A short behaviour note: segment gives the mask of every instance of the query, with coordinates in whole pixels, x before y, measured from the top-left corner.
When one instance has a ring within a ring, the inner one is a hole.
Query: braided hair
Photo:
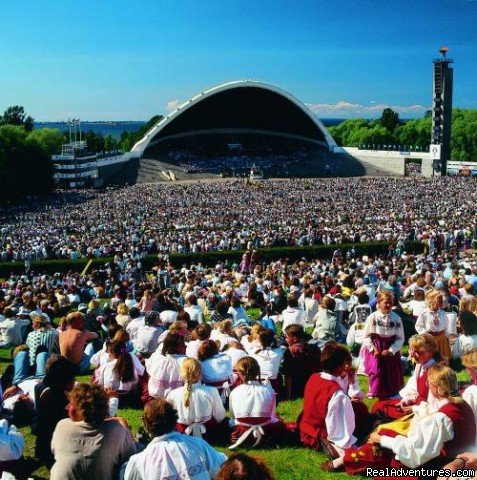
[[[181,369],[181,376],[184,381],[185,385],[184,398],[184,405],[188,408],[190,404],[190,400],[192,385],[200,381],[202,373],[201,365],[199,361],[194,358],[187,358],[182,362]]]

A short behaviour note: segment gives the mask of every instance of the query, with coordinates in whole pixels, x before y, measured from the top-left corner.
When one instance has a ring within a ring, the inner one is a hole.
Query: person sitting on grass
[[[429,368],[437,362],[442,361],[437,344],[433,337],[429,335],[415,335],[409,339],[409,355],[416,364],[414,371],[403,388],[399,392],[399,397],[390,399],[379,400],[372,406],[372,412],[378,419],[386,421],[398,419],[409,413],[417,412],[419,404],[423,402],[433,403],[435,399],[429,395],[428,374]]]
[[[199,480],[208,480],[216,477],[221,466],[227,458],[225,454],[217,451],[202,439],[179,433],[174,430],[178,417],[177,413],[172,404],[162,398],[157,398],[147,403],[144,408],[143,423],[148,434],[152,437],[151,441],[141,453],[131,456],[125,468],[124,475],[124,480],[157,480],[169,478],[193,478]]]
[[[36,386],[35,395],[37,402],[37,409],[38,415],[37,419],[35,455],[42,460],[45,465],[49,468],[53,465],[54,459],[50,446],[53,433],[59,421],[68,417],[66,409],[69,402],[68,398],[68,394],[73,388],[75,383],[76,367],[63,357],[59,355],[54,355],[47,361],[46,374],[43,382]]]
[[[22,457],[25,445],[25,441],[22,433],[18,431],[15,425],[11,424],[5,419],[0,419],[0,474],[4,479],[3,472],[7,472],[14,476],[12,478],[29,478],[31,470],[28,465]]]
[[[201,363],[202,375],[202,381],[207,385],[215,387],[218,389],[224,403],[225,403],[231,386],[234,381],[232,361],[230,357],[224,353],[220,353],[218,347],[217,343],[209,339],[202,343],[198,352],[198,359]]]
[[[51,443],[51,447],[55,462],[51,470],[51,480],[74,480],[79,478],[90,479],[112,480],[116,478],[120,467],[136,450],[131,433],[126,427],[125,422],[114,418],[108,418],[109,399],[105,390],[101,386],[81,383],[75,386],[68,395],[69,402],[67,407],[68,417],[60,421],[56,426]]]
[[[301,325],[293,324],[287,327],[285,331],[285,340],[288,346],[283,355],[283,361],[282,370],[285,380],[285,399],[290,400],[303,397],[305,386],[311,375],[320,371],[321,367],[320,359],[321,353],[320,348],[316,345],[307,343],[307,335]]]
[[[477,347],[477,316],[473,313],[469,311],[464,311],[458,314],[458,325],[460,333],[452,347],[452,355],[454,359],[462,358],[462,355],[476,347]]]
[[[233,389],[230,395],[229,406],[231,417],[230,423],[233,428],[231,438],[233,445],[228,448],[232,449],[244,444],[256,446],[261,442],[262,438],[266,444],[278,444],[283,440],[287,432],[284,423],[276,413],[276,395],[272,387],[261,383],[260,367],[257,361],[251,357],[245,357],[238,361],[235,367],[242,384]]]
[[[84,329],[85,319],[84,315],[79,312],[72,312],[67,315],[66,319],[68,326],[67,330],[60,332],[59,337],[60,353],[71,362],[76,365],[78,369],[78,373],[85,373],[89,370],[91,357],[94,353],[94,347],[92,343],[88,343],[98,338],[98,334]]]
[[[184,336],[181,333],[169,332],[163,343],[146,362],[146,370],[149,376],[148,385],[148,392],[151,397],[158,397],[167,395],[172,389],[177,388],[183,385],[183,381],[180,376],[180,367],[182,363],[186,358],[185,353],[186,348]]]
[[[109,361],[99,368],[97,376],[97,384],[105,388],[115,390],[119,395],[120,408],[135,401],[132,397],[138,384],[138,375],[135,369],[134,363],[132,359],[133,355],[127,351],[126,345],[120,341],[113,341],[108,345]]]
[[[221,434],[219,425],[224,421],[226,414],[223,404],[218,391],[215,387],[206,386],[201,384],[202,372],[201,365],[199,361],[193,358],[187,358],[181,365],[181,376],[184,381],[184,386],[173,390],[166,397],[176,409],[178,413],[178,421],[176,425],[176,430],[182,433],[199,437],[206,434],[206,438],[216,439],[217,433]]]
[[[357,440],[353,434],[356,424],[355,417],[351,400],[342,388],[342,380],[348,373],[352,367],[352,356],[347,348],[334,342],[329,342],[323,348],[321,354],[321,364],[323,371],[312,375],[306,385],[304,394],[303,409],[297,420],[297,424],[301,442],[312,449],[325,451],[332,459],[322,465],[324,470],[337,470],[342,468],[345,450],[355,445]]]
[[[458,390],[457,375],[451,368],[442,364],[435,364],[429,368],[428,377],[429,389],[436,401],[437,409],[431,406],[427,409],[421,408],[423,414],[417,414],[413,417],[407,435],[398,434],[394,431],[386,428],[386,424],[382,425],[370,435],[368,443],[355,450],[350,449],[345,456],[345,467],[348,473],[356,471],[356,458],[367,457],[366,453],[372,450],[380,455],[373,454],[369,460],[372,467],[372,462],[379,462],[380,467],[413,468],[440,469],[458,454],[470,449],[475,444],[476,432],[476,426],[472,409],[463,399]]]

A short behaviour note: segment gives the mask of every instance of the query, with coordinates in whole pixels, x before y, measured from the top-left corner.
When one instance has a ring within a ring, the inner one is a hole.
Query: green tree
[[[34,120],[31,116],[27,116],[24,110],[24,107],[16,105],[7,108],[4,113],[0,118],[0,125],[12,125],[21,126],[27,131],[32,131],[34,127]]]
[[[46,156],[51,157],[51,155],[56,154],[61,152],[61,147],[64,142],[64,135],[57,129],[44,128],[40,129],[37,129],[28,134],[26,141],[26,145],[32,147],[38,147]]]
[[[130,151],[134,144],[143,138],[145,134],[159,122],[163,119],[163,115],[155,115],[147,122],[136,132],[122,132],[119,143],[119,147],[125,152]]]
[[[49,155],[47,155],[37,143],[33,142],[27,144],[27,133],[22,126],[7,124],[0,127],[0,176],[4,181],[0,190],[0,199],[5,200],[13,200],[22,198],[27,195],[35,195],[42,194],[49,191],[52,185],[52,167]]]
[[[382,113],[380,120],[380,124],[385,128],[391,133],[394,133],[395,129],[399,126],[399,114],[390,108],[385,108]]]

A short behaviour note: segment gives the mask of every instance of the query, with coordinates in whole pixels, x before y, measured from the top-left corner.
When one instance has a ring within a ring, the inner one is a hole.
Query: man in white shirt
[[[154,353],[158,346],[158,338],[162,332],[162,328],[158,327],[159,313],[155,311],[146,312],[145,321],[145,325],[139,329],[137,337],[133,342],[135,348],[143,357],[148,357]]]
[[[1,337],[0,342],[0,347],[11,346],[17,346],[23,343],[23,335],[26,331],[27,327],[31,324],[30,320],[23,318],[23,319],[16,317],[14,311],[7,307],[4,311],[5,319],[0,324],[0,333]]]
[[[288,295],[288,307],[282,311],[282,319],[283,323],[282,327],[282,331],[285,331],[286,327],[293,324],[301,325],[304,329],[306,327],[304,317],[304,311],[298,305],[298,298],[294,295]]]

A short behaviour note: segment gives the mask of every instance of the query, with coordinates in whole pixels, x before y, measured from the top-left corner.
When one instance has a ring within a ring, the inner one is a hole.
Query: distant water
[[[128,122],[119,121],[115,122],[81,122],[81,131],[84,132],[92,131],[95,133],[99,133],[104,136],[111,135],[114,139],[119,139],[123,131],[132,132],[138,131],[145,123],[144,121],[134,121]],[[69,125],[64,122],[35,122],[35,128],[49,128],[58,129],[63,132],[69,132]]]
[[[347,119],[329,118],[322,118],[320,119],[325,126],[326,127],[334,126],[338,125],[346,120]]]
[[[111,135],[114,139],[119,139],[123,131],[132,132],[138,131],[145,123],[144,121],[132,121],[128,122],[118,121],[113,121],[111,122],[81,122],[81,128],[82,132],[92,131],[95,133],[99,133],[104,136]],[[58,129],[61,131],[69,132],[69,128],[68,124],[64,122],[35,122],[35,128],[49,128]],[[335,126],[343,122],[346,119],[328,118],[322,118],[321,120],[326,127]]]

